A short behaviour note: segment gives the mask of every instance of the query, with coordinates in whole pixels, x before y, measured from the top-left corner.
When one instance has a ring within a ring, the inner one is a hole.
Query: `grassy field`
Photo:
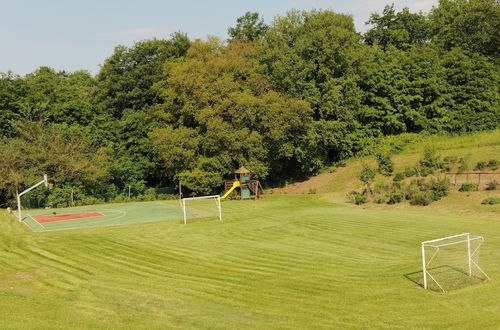
[[[0,328],[74,329],[89,328],[104,329],[203,328],[494,328],[500,324],[500,262],[500,220],[493,212],[491,217],[460,216],[424,208],[405,210],[376,210],[331,203],[316,195],[302,196],[272,196],[260,201],[225,201],[223,205],[224,221],[199,222],[184,226],[177,221],[165,221],[118,226],[36,233],[21,225],[11,216],[0,214]],[[421,276],[420,241],[463,232],[483,235],[486,241],[482,249],[481,264],[493,281],[441,294],[425,290],[407,278],[419,281]]]

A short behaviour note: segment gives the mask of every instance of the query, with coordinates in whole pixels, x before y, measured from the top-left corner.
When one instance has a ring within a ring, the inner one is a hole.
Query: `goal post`
[[[422,242],[421,247],[422,251],[423,283],[424,288],[444,292],[449,289],[460,287],[479,281],[489,280],[488,276],[479,265],[479,260],[480,248],[485,239],[481,236],[473,235],[469,233],[455,235]]]
[[[27,189],[19,193],[19,191],[17,194],[18,214],[17,214],[19,222],[20,221],[22,221],[22,211],[21,196],[22,196],[32,190],[43,184],[46,188],[47,187],[49,186],[48,182],[48,178],[47,174],[44,174],[43,176],[43,180],[39,182]]]
[[[181,201],[181,205],[183,213],[183,223],[187,225],[187,219],[190,217],[197,218],[202,217],[206,217],[217,218],[222,222],[222,216],[220,199],[220,195],[213,195],[209,196],[205,196],[182,198]]]

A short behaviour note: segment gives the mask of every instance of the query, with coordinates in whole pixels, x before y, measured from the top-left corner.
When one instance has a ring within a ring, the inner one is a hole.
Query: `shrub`
[[[308,194],[316,194],[316,189],[314,188],[310,188],[308,192]]]
[[[468,192],[477,190],[478,188],[477,184],[470,182],[465,182],[467,183],[463,183],[459,189],[460,192]]]
[[[424,155],[422,159],[419,162],[422,167],[431,168],[440,168],[440,164],[439,157],[436,153],[436,152],[435,148],[431,145],[427,145],[424,150]]]
[[[426,177],[431,174],[433,173],[433,169],[431,168],[425,167],[421,167],[420,170],[420,176],[425,177]]]
[[[382,204],[386,202],[387,200],[386,196],[382,194],[376,194],[373,198],[373,202],[374,202],[378,204]]]
[[[496,190],[497,187],[499,183],[495,180],[491,180],[493,181],[488,182],[486,186],[486,190]]]
[[[474,169],[475,170],[483,170],[488,166],[487,162],[483,161],[479,161],[476,165]]]
[[[384,193],[389,191],[390,189],[390,187],[388,185],[379,183],[375,185],[373,190],[375,194],[376,193]]]
[[[401,172],[397,172],[399,173],[396,173],[393,179],[394,182],[398,182],[403,181],[405,177],[405,173]]]
[[[389,154],[387,153],[380,153],[376,156],[378,163],[378,172],[386,176],[390,176],[393,173],[394,167],[393,161],[391,159]]]
[[[433,191],[434,193],[435,200],[438,200],[448,195],[450,188],[450,183],[448,178],[444,178],[442,179],[435,179],[431,180],[429,185],[429,189]]]
[[[464,158],[460,158],[459,163],[460,164],[457,171],[459,173],[466,172],[469,168],[469,166],[467,162]]]
[[[416,184],[412,183],[405,188],[405,198],[406,200],[410,200],[415,194],[421,191],[419,186]]]
[[[431,191],[420,191],[413,194],[413,195],[410,199],[410,204],[413,205],[417,205],[426,206],[433,202],[434,200],[434,193]]]
[[[365,194],[358,194],[356,195],[354,200],[355,204],[359,205],[363,204],[367,202],[367,195]]]
[[[355,198],[359,193],[358,191],[352,190],[354,191],[350,191],[347,195],[348,200],[352,202],[356,201],[355,200]]]
[[[406,167],[404,171],[405,176],[408,177],[415,176],[416,174],[416,172],[414,168],[410,167]]]
[[[495,159],[490,159],[488,162],[488,166],[491,170],[495,170],[498,169],[499,165],[499,161]]]
[[[360,174],[359,173],[359,178],[366,186],[369,190],[371,190],[370,185],[371,182],[375,179],[376,173],[375,169],[366,164],[363,164],[363,167]]]
[[[389,194],[389,198],[388,199],[387,204],[393,204],[400,203],[403,199],[403,194],[401,191],[397,191]]]
[[[481,204],[486,205],[493,205],[500,204],[500,198],[498,197],[491,197],[484,199],[481,203]]]

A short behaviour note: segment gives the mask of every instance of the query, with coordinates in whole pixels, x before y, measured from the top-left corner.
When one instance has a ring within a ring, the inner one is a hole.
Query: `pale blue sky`
[[[255,0],[251,1],[229,0],[176,0],[79,0],[0,0],[0,72],[11,70],[15,73],[23,75],[33,71],[40,66],[49,66],[59,70],[73,71],[83,69],[95,74],[106,57],[111,55],[115,46],[122,44],[129,46],[135,41],[154,37],[161,38],[168,38],[170,33],[177,31],[186,32],[191,39],[215,35],[223,38],[227,38],[227,28],[235,24],[236,18],[248,11],[259,12],[268,24],[275,15],[283,15],[290,9],[309,9],[314,8],[331,9],[337,12],[351,14],[354,18],[358,31],[366,30],[364,23],[372,12],[381,12],[385,5],[393,2],[398,9],[408,6],[412,11],[428,11],[439,0],[395,0],[379,1],[357,0],[344,1],[334,0]]]

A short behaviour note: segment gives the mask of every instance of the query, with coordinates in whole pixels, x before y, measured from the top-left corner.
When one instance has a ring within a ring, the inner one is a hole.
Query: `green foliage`
[[[486,205],[493,205],[500,204],[500,198],[498,197],[489,197],[485,199],[481,202],[481,204]]]
[[[459,166],[457,171],[459,172],[457,173],[462,173],[468,171],[469,169],[469,165],[467,159],[462,157],[462,158],[459,159]]]
[[[419,161],[420,165],[423,167],[431,169],[436,169],[441,167],[440,155],[437,155],[435,147],[431,145],[429,145],[425,147],[424,152],[423,158]]]
[[[366,203],[368,198],[367,194],[357,194],[355,197],[354,202],[356,205],[360,205]]]
[[[399,172],[395,174],[393,180],[395,182],[400,182],[404,180],[406,176],[405,173],[401,172]]]
[[[131,46],[118,46],[104,62],[96,77],[85,71],[65,72],[43,66],[23,77],[10,73],[0,73],[0,175],[0,203],[4,204],[14,196],[15,190],[26,186],[47,169],[57,180],[57,188],[78,187],[81,196],[94,195],[103,200],[122,199],[127,185],[143,182],[141,198],[150,199],[145,189],[162,185],[174,186],[181,174],[186,177],[192,193],[219,192],[222,184],[216,180],[227,177],[242,164],[252,170],[254,176],[272,185],[312,175],[329,165],[356,156],[377,156],[380,174],[389,175],[394,171],[389,155],[401,152],[406,145],[426,140],[425,134],[456,134],[500,128],[500,68],[498,64],[499,6],[496,0],[441,0],[429,15],[412,13],[406,8],[396,12],[393,4],[370,16],[371,27],[363,36],[354,29],[353,17],[328,10],[292,11],[274,18],[269,27],[258,13],[246,12],[228,31],[231,38],[228,43],[213,38],[191,42],[185,34],[175,33],[167,40],[156,39],[139,41]],[[405,169],[405,176],[426,176],[438,169],[450,172],[457,160],[452,158],[442,160],[430,149],[426,149],[422,161],[413,169]],[[499,161],[491,159],[487,164],[480,162],[475,168],[497,170]],[[41,193],[26,202],[36,204],[49,198]],[[470,167],[462,158],[457,171],[464,172]],[[86,165],[80,171],[69,155]],[[60,204],[57,189],[50,203]],[[33,122],[40,126],[29,133]],[[203,180],[192,177],[201,173]]]
[[[369,48],[362,44],[359,35],[355,32],[352,17],[328,11],[313,10],[309,12],[293,10],[289,12],[283,17],[276,17],[262,42],[261,61],[264,65],[263,69],[277,90],[308,102],[314,111],[316,119],[339,120],[352,124],[353,115],[358,111],[362,96],[361,91],[357,85],[362,68],[369,59]]]
[[[467,183],[463,183],[459,189],[460,192],[464,192],[477,191],[478,189],[478,185],[475,183],[469,182],[465,182]]]
[[[399,203],[403,200],[404,196],[402,192],[400,191],[390,192],[388,199],[387,204],[391,204],[390,205]]]
[[[363,164],[362,169],[358,177],[368,188],[375,178],[376,174],[376,170],[368,165],[367,164]]]
[[[494,159],[490,159],[488,162],[487,166],[492,170],[493,170],[493,171],[498,169],[500,162],[498,160]]]
[[[497,0],[441,0],[438,7],[433,8],[429,17],[432,28],[433,42],[447,50],[458,47],[471,52],[481,53],[488,56],[498,57],[498,47],[500,43],[500,36],[498,32],[500,29],[500,6]]]
[[[150,134],[155,151],[162,161],[171,178],[180,173],[188,179],[191,191],[207,192],[220,187],[222,178],[229,176],[234,169],[244,164],[256,178],[264,178],[269,175],[279,180],[284,179],[282,174],[285,169],[289,169],[288,164],[296,164],[308,160],[308,150],[301,149],[301,136],[305,135],[311,112],[306,103],[275,92],[269,89],[268,83],[264,76],[257,72],[256,48],[253,44],[243,41],[234,41],[225,47],[218,39],[212,39],[206,42],[196,41],[192,46],[185,60],[171,63],[168,67],[168,79],[156,86],[164,101],[156,107],[157,112],[164,120],[163,125]],[[197,182],[195,178],[197,174],[203,175],[202,182]]]
[[[411,167],[405,167],[404,173],[405,177],[410,177],[416,175],[416,173],[415,168]]]
[[[373,26],[365,35],[365,42],[370,45],[379,46],[384,49],[390,46],[394,46],[401,49],[406,49],[412,45],[422,45],[428,42],[430,35],[430,27],[426,16],[421,14],[410,13],[408,8],[404,8],[401,12],[396,13],[394,9],[394,4],[388,5],[384,8],[382,15],[375,13],[371,15],[367,23]]]
[[[228,35],[233,39],[245,39],[253,41],[263,36],[266,32],[268,30],[269,26],[265,24],[263,20],[258,13],[246,12],[244,16],[237,18],[236,22],[236,26],[228,28]]]
[[[389,153],[384,153],[382,152],[378,154],[377,153],[376,158],[378,162],[378,172],[386,176],[391,176],[394,170],[394,165],[393,161],[392,161]]]
[[[435,199],[434,192],[432,191],[426,190],[428,191],[418,191],[413,194],[411,196],[409,201],[411,205],[415,205],[426,206],[432,203]]]
[[[487,162],[485,161],[479,161],[474,168],[474,170],[484,170],[487,166]]]

